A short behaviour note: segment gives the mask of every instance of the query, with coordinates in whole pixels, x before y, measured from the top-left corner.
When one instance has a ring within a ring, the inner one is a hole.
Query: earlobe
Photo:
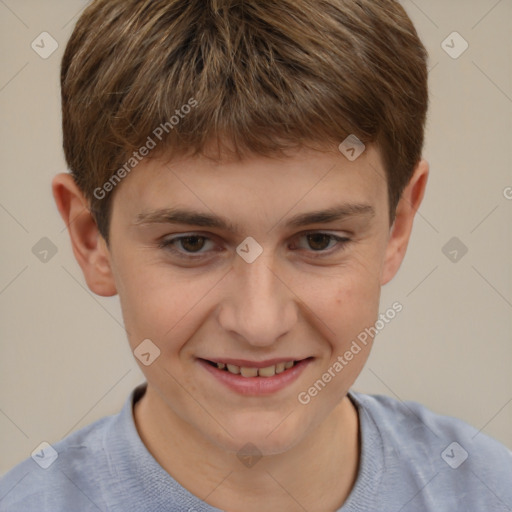
[[[55,176],[52,182],[52,191],[58,210],[68,229],[75,257],[82,270],[89,289],[98,295],[107,297],[115,295],[117,292],[111,266],[110,253],[105,242],[89,209],[86,199],[70,174],[62,173]]]
[[[422,202],[426,188],[429,171],[429,163],[422,159],[418,164],[411,179],[403,192],[400,200],[397,206],[395,220],[391,229],[389,238],[386,249],[385,257],[381,279],[381,285],[385,285],[395,276],[399,269],[404,258],[411,235],[414,217]]]

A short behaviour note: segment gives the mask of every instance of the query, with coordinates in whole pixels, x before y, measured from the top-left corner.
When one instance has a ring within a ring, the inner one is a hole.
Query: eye
[[[213,243],[210,238],[197,234],[190,234],[182,236],[178,236],[161,240],[159,244],[159,248],[170,250],[170,251],[186,258],[194,258],[193,254],[203,255],[206,251],[200,251],[207,245],[207,241]],[[181,249],[175,247],[181,245]]]
[[[309,232],[304,234],[299,237],[306,240],[308,246],[305,250],[315,253],[319,253],[318,256],[313,254],[313,257],[319,257],[332,254],[344,249],[346,245],[350,242],[349,238],[321,232]],[[327,250],[333,248],[335,250]]]
[[[162,239],[159,243],[159,248],[167,250],[185,259],[198,259],[215,250],[215,244],[211,238],[197,233],[191,233]],[[299,249],[312,253],[312,258],[329,256],[343,249],[351,240],[348,238],[322,232],[309,232],[301,235],[298,239],[304,239],[309,247],[299,247]],[[209,250],[207,244],[211,244]]]

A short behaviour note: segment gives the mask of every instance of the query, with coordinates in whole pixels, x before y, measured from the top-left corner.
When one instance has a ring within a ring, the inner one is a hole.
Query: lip
[[[240,375],[236,375],[224,370],[221,370],[213,366],[204,359],[197,359],[198,364],[203,368],[219,382],[233,391],[239,394],[247,396],[263,396],[272,394],[284,389],[298,379],[307,366],[313,362],[314,358],[310,357],[299,361],[291,368],[271,377],[243,377]],[[213,362],[222,362],[232,364],[239,366],[250,366],[259,368],[263,368],[281,362],[291,361],[283,358],[257,362],[253,362],[234,359],[224,359],[220,361],[209,360]],[[238,364],[241,362],[246,364]]]

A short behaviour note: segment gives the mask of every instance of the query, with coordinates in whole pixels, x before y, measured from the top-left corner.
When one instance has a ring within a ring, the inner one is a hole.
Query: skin
[[[429,171],[427,162],[421,159],[398,205],[393,226],[389,225],[386,179],[378,149],[371,146],[353,163],[336,150],[291,150],[286,158],[274,159],[256,156],[240,161],[215,162],[203,156],[166,162],[158,159],[144,160],[118,185],[113,200],[109,247],[99,234],[83,195],[67,173],[54,177],[53,191],[57,206],[68,227],[73,250],[90,290],[101,296],[119,295],[131,349],[150,338],[162,353],[150,366],[139,364],[149,384],[146,393],[134,408],[135,422],[143,442],[161,466],[183,486],[208,503],[229,512],[272,510],[330,512],[344,504],[355,482],[360,458],[359,420],[356,409],[346,394],[365,364],[371,348],[371,342],[306,406],[298,402],[299,393],[307,390],[347,350],[358,334],[378,320],[381,287],[392,279],[400,267],[408,245],[415,214],[423,198]],[[199,365],[196,358],[231,357],[259,361],[276,357],[315,358],[294,383],[269,396],[243,396],[222,385]],[[178,206],[223,216],[240,224],[239,234],[220,229],[161,223],[136,223],[139,213]],[[295,228],[285,227],[286,221],[294,215],[324,209],[342,203],[359,203],[373,206],[375,216],[355,215],[330,223],[319,223]],[[263,247],[263,253],[250,265],[236,253],[236,247],[250,235]],[[264,456],[250,468],[242,464],[236,454],[249,441]],[[161,238],[192,233],[209,238],[159,248]],[[309,240],[305,233],[311,231],[350,238],[344,247],[328,237]],[[185,260],[186,253],[199,252],[200,260]]]

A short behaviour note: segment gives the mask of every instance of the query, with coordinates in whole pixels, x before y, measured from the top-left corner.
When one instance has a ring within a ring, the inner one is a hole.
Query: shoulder
[[[372,420],[378,424],[378,430],[389,440],[413,439],[431,444],[436,439],[442,442],[450,440],[455,441],[465,441],[468,448],[473,448],[478,452],[482,451],[496,453],[505,463],[512,464],[512,452],[502,444],[480,431],[466,422],[457,418],[436,413],[419,403],[412,401],[402,401],[383,395],[371,395],[353,392],[351,394],[356,400],[360,409],[370,416]],[[407,447],[408,453],[412,449],[418,449],[418,445]]]
[[[460,419],[435,413],[419,403],[411,401],[400,401],[390,397],[350,392],[358,409],[362,426],[371,431],[383,458],[383,482],[386,486],[411,487],[410,493],[416,501],[423,500],[421,504],[428,510],[427,503],[437,503],[437,510],[445,510],[444,506],[449,503],[467,510],[491,510],[512,510],[512,451],[499,442]]]
[[[0,512],[14,511],[20,512],[37,510],[39,512],[62,510],[64,505],[71,509],[84,511],[105,509],[102,499],[101,484],[111,478],[108,457],[104,444],[104,435],[109,426],[114,422],[118,415],[103,418],[85,427],[54,444],[43,443],[26,459],[12,469],[0,479]]]

